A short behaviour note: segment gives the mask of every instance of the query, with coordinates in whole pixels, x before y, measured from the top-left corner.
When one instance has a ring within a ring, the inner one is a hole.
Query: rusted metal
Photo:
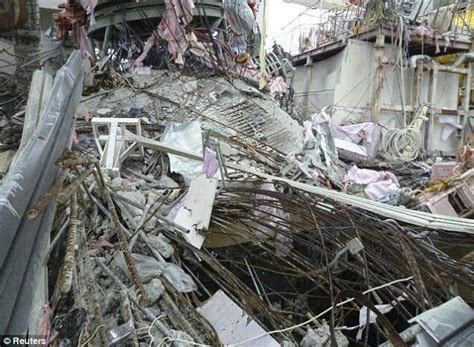
[[[79,175],[73,182],[62,190],[58,197],[60,201],[65,201],[78,190],[81,185],[89,176],[93,174],[94,168],[89,168],[91,169],[86,170]]]
[[[30,220],[36,219],[40,215],[44,212],[48,205],[56,199],[59,194],[61,190],[66,177],[65,175],[60,175],[56,182],[48,193],[46,193],[36,205],[33,209],[31,209],[26,213],[26,217]]]
[[[121,223],[114,204],[109,192],[105,189],[105,194],[107,202],[108,208],[111,214],[113,223],[120,243],[120,247],[123,253],[124,258],[131,277],[132,282],[137,292],[140,304],[145,306],[147,302],[146,293],[144,286],[139,274],[134,260],[129,249],[129,245],[128,243],[127,236],[123,230],[123,227]]]
[[[56,285],[54,296],[56,304],[61,296],[68,293],[71,290],[73,274],[75,269],[75,252],[77,240],[77,226],[81,223],[78,219],[78,211],[77,194],[72,194],[70,209],[71,209],[69,229],[68,229],[64,261],[61,267]]]

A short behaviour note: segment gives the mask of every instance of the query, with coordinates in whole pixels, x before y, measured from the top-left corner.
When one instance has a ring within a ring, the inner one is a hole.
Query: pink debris
[[[166,0],[166,8],[161,21],[157,28],[152,34],[147,41],[144,49],[142,53],[137,59],[134,64],[135,67],[140,67],[151,49],[156,45],[160,37],[168,42],[168,49],[175,60],[179,63],[183,61],[182,55],[186,49],[187,43],[185,28],[191,21],[193,17],[193,10],[195,7],[193,0]]]
[[[204,155],[203,170],[203,171],[206,175],[207,178],[212,178],[216,174],[219,167],[219,163],[217,157],[217,153],[214,151],[206,147]]]
[[[282,76],[277,76],[277,77],[271,80],[270,83],[270,92],[272,96],[282,96],[288,92],[288,87]]]
[[[45,338],[47,342],[46,345],[48,345],[58,336],[58,332],[52,328],[51,321],[52,315],[52,311],[49,305],[44,305],[43,311],[44,310],[43,316],[40,322],[38,327],[37,334],[43,338]]]
[[[157,29],[159,36],[168,42],[168,48],[173,57],[175,58],[182,54],[184,50],[184,46],[186,43],[185,27],[190,23],[193,17],[194,1],[192,0],[166,0],[166,9],[162,19]]]
[[[356,166],[353,166],[347,173],[344,179],[347,182],[352,182],[366,186],[365,191],[368,196],[373,200],[377,201],[389,195],[400,191],[400,186],[397,178],[393,173],[385,171],[377,171],[365,169],[360,169]]]

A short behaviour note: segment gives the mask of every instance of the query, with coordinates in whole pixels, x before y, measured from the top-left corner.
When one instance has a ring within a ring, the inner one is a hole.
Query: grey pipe
[[[411,57],[410,58],[410,67],[414,69],[415,67],[416,69],[416,64],[418,60],[427,60],[431,63],[437,65],[437,64],[432,58],[432,57],[425,55],[415,55]]]
[[[474,60],[474,52],[470,52],[468,53],[462,54],[452,65],[452,67],[456,68],[458,67],[467,60]]]

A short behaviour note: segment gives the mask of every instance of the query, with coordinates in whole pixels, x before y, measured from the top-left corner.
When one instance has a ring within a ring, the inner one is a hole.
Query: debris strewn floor
[[[238,63],[251,58],[234,53],[239,36],[250,39],[257,3],[244,1],[240,10],[225,0],[222,6],[231,22],[229,43],[197,31],[184,30],[191,23],[194,1],[166,1],[162,22],[145,39],[143,34],[120,44],[111,33],[108,49],[93,55],[87,46],[85,28],[69,22],[71,13],[91,22],[96,5],[67,4],[56,20],[60,36],[68,34],[69,25],[81,30],[78,35],[81,52],[75,51],[54,78],[43,71],[34,73],[29,94],[10,89],[0,121],[0,179],[0,217],[5,248],[0,269],[4,288],[19,287],[3,318],[0,333],[26,328],[55,346],[329,346],[426,345],[460,345],[461,341],[473,342],[474,296],[473,150],[467,142],[456,158],[427,158],[423,148],[386,144],[396,137],[411,136],[393,129],[382,132],[374,122],[338,125],[327,107],[302,120],[286,99],[292,64],[287,59],[266,75],[255,65]],[[24,282],[33,278],[43,286],[31,291],[31,303],[16,309],[17,299],[27,295]],[[429,107],[416,108],[411,128],[419,126]],[[25,311],[31,322],[14,326]],[[13,88],[15,80],[9,75],[4,84]],[[21,264],[21,277],[14,275],[15,264]],[[8,293],[1,289],[2,302],[8,302]],[[15,252],[23,258],[15,262]]]
[[[457,255],[472,252],[472,229],[461,233],[429,229],[382,217],[375,213],[297,188],[284,182],[266,180],[244,170],[250,168],[264,174],[280,176],[298,182],[343,189],[339,182],[351,180],[362,187],[362,197],[385,188],[400,193],[400,184],[394,175],[376,171],[356,171],[334,157],[335,168],[347,170],[345,178],[330,170],[319,151],[322,177],[319,181],[305,174],[312,164],[289,166],[283,142],[273,146],[265,138],[267,124],[255,124],[253,113],[244,113],[234,128],[226,115],[207,116],[197,105],[208,102],[208,94],[190,90],[186,94],[193,101],[190,106],[162,95],[160,91],[186,90],[188,83],[205,85],[209,80],[182,82],[189,78],[163,71],[144,79],[146,84],[166,85],[166,89],[133,87],[141,78],[133,76],[132,86],[112,90],[105,96],[88,95],[79,107],[74,148],[61,162],[67,179],[57,197],[60,203],[52,236],[56,236],[61,226],[65,231],[49,258],[50,269],[57,268],[50,276],[51,306],[55,313],[53,326],[60,340],[76,331],[84,332],[76,340],[106,343],[136,344],[142,341],[165,343],[188,341],[201,344],[263,345],[267,346],[290,344],[313,345],[311,341],[325,325],[337,327],[333,335],[328,327],[321,340],[335,338],[342,344],[375,337],[364,335],[367,313],[381,310],[390,320],[380,326],[380,333],[394,342],[391,329],[403,330],[417,313],[442,304],[463,287],[471,288],[473,272]],[[291,145],[304,160],[309,150],[303,148],[303,128],[293,125],[297,132]],[[233,310],[247,315],[245,332],[238,333],[240,323],[232,319]],[[121,120],[112,141],[112,128],[94,121],[112,118]],[[101,166],[111,147],[113,158],[120,158],[111,171]],[[223,95],[233,94],[238,101],[249,97],[228,83]],[[137,135],[131,117],[141,123],[141,134]],[[101,160],[97,151],[96,140],[104,149]],[[288,115],[282,114],[290,125],[293,121]],[[91,127],[99,123],[95,135]],[[263,99],[269,97],[256,91]]]

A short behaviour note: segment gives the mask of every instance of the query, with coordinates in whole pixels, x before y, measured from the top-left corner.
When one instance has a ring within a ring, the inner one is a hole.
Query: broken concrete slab
[[[251,347],[255,346],[264,347],[280,347],[281,345],[269,335],[265,335],[266,331],[246,313],[221,290],[218,290],[209,300],[196,310],[211,324],[215,330],[221,342],[225,345],[230,345],[237,344],[243,347]],[[247,343],[241,343],[246,340],[254,338],[259,336],[263,336],[252,340]]]

